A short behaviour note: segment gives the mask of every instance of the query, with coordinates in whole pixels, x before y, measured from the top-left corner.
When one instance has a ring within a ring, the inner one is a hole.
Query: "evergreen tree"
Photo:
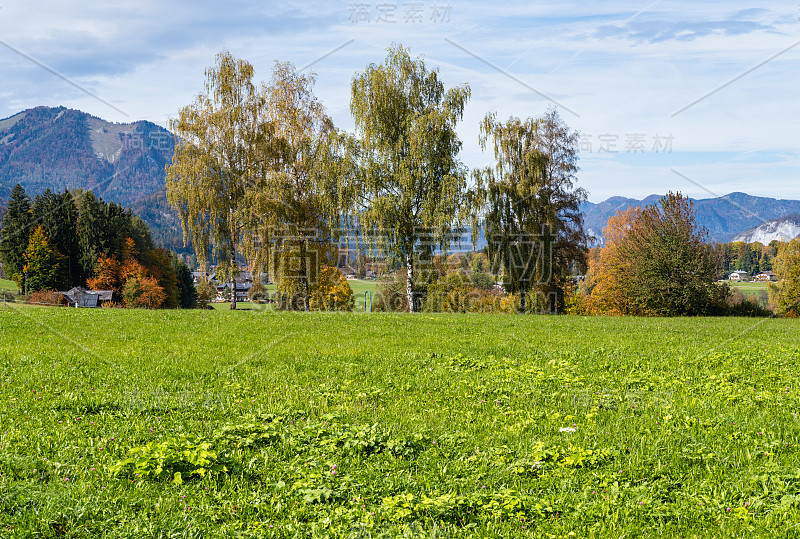
[[[107,216],[103,201],[97,198],[90,190],[80,194],[78,206],[77,237],[79,248],[79,263],[81,267],[83,276],[87,277],[95,275],[95,266],[99,257],[108,253],[109,249],[109,243],[107,228]]]
[[[66,190],[60,194],[54,194],[49,189],[35,198],[33,206],[33,213],[34,221],[43,227],[51,246],[66,257],[65,276],[66,287],[70,288],[81,284],[84,280],[81,269],[77,230],[78,211],[72,195]]]
[[[177,283],[178,293],[178,304],[180,308],[187,309],[195,308],[198,297],[198,293],[195,287],[190,269],[185,263],[172,253],[170,253]]]
[[[2,229],[0,233],[0,260],[3,264],[5,273],[8,277],[13,279],[15,275],[22,275],[24,263],[24,255],[28,245],[31,233],[30,228],[33,220],[30,200],[21,185],[17,184],[12,191],[8,203],[8,207],[2,222]]]

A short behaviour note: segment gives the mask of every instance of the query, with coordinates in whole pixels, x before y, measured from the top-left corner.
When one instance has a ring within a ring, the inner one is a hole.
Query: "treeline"
[[[401,46],[391,46],[383,64],[370,64],[352,78],[350,110],[355,128],[352,132],[337,129],[313,92],[314,76],[300,73],[289,63],[276,63],[270,81],[256,84],[252,65],[223,50],[206,73],[205,89],[169,124],[178,141],[166,181],[167,199],[180,215],[184,232],[198,251],[199,263],[212,251],[217,258],[217,275],[235,276],[240,256],[256,274],[268,270],[281,292],[292,297],[291,308],[310,310],[319,266],[335,264],[337,245],[357,245],[394,274],[383,279],[373,307],[380,310],[438,311],[618,313],[636,315],[770,314],[755,304],[741,301],[717,280],[733,266],[750,272],[776,266],[781,249],[736,245],[711,246],[695,222],[693,205],[685,196],[670,193],[657,204],[616,216],[604,234],[610,244],[589,253],[580,208],[588,193],[577,185],[579,137],[552,108],[539,116],[501,120],[491,111],[482,118],[478,143],[494,156],[492,166],[470,170],[458,159],[462,144],[455,130],[472,92],[467,84],[446,88],[436,71]],[[468,227],[485,234],[491,276],[449,267],[442,256]]]
[[[411,312],[426,308],[430,298],[451,296],[453,286],[433,280],[426,267],[438,252],[447,252],[468,225],[477,231],[481,222],[489,244],[487,255],[496,261],[504,291],[519,297],[519,310],[528,311],[531,305],[561,309],[570,274],[583,268],[587,241],[579,208],[588,194],[576,185],[579,135],[565,124],[553,107],[536,117],[500,119],[488,112],[481,121],[479,143],[494,155],[494,166],[469,171],[458,157],[462,145],[456,129],[472,92],[467,84],[446,88],[437,72],[401,46],[391,46],[383,64],[371,64],[352,78],[350,109],[356,129],[352,132],[337,129],[313,91],[314,75],[299,73],[290,63],[276,63],[271,80],[261,83],[253,81],[253,65],[224,51],[218,55],[216,65],[206,70],[205,90],[169,124],[179,140],[166,179],[168,201],[179,213],[185,234],[192,242],[202,265],[211,250],[217,258],[217,275],[235,276],[241,256],[254,273],[268,271],[280,290],[290,290],[295,308],[309,311],[318,267],[336,262],[336,244],[355,243],[403,274],[401,307]]]
[[[65,291],[77,286],[113,291],[115,304],[156,308],[194,307],[196,296],[190,270],[182,260],[167,250],[155,247],[146,224],[129,210],[112,202],[108,204],[89,191],[52,193],[49,189],[32,199],[19,184],[12,191],[2,223],[0,257],[6,274],[17,283],[22,292],[28,294],[43,291]]]
[[[734,271],[743,271],[752,276],[762,272],[773,271],[773,261],[778,254],[779,248],[782,242],[773,239],[768,245],[764,245],[759,242],[749,243],[741,242],[717,243],[713,245],[714,256],[718,260],[720,272],[720,278],[724,278]]]

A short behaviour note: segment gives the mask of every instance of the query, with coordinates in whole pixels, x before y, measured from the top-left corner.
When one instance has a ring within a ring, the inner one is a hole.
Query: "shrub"
[[[216,296],[216,289],[208,280],[203,280],[197,287],[197,306],[201,309],[207,309],[210,302],[211,303]]]
[[[483,289],[487,290],[491,290],[494,286],[496,282],[494,276],[488,273],[482,272],[473,272],[470,277],[473,286]]]
[[[30,297],[29,302],[33,304],[51,305],[58,306],[67,306],[68,302],[64,296],[60,292],[52,290],[41,290],[31,294]]]
[[[354,297],[352,289],[343,274],[338,268],[327,266],[322,266],[319,272],[318,281],[312,285],[309,297],[309,306],[311,310],[330,311],[328,310],[347,311],[352,310],[354,305]]]
[[[250,301],[256,303],[260,303],[266,299],[267,295],[263,285],[257,281],[252,283],[252,285],[248,293],[248,297]]]
[[[372,306],[373,311],[384,312],[408,312],[408,305],[406,292],[405,273],[401,279],[399,274],[395,274],[381,277],[377,287],[374,301]]]

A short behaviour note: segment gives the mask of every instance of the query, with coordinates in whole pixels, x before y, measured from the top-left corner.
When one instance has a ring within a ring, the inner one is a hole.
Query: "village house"
[[[733,272],[729,275],[729,280],[734,281],[747,281],[748,279],[749,274],[747,272],[738,270]]]
[[[776,279],[773,272],[771,271],[764,271],[755,276],[754,280],[759,281],[775,281]]]
[[[113,294],[113,290],[88,290],[82,287],[75,287],[66,292],[60,292],[71,306],[79,308],[92,308],[101,307],[103,303],[112,301]]]

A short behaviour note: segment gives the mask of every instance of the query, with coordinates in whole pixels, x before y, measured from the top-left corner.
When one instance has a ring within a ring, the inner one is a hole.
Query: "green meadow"
[[[366,310],[370,311],[370,301],[374,301],[378,282],[377,280],[356,279],[347,281],[354,293],[354,311],[359,312],[364,312],[366,303]],[[237,302],[237,309],[250,310],[265,310],[263,309],[273,310],[270,305],[255,305],[248,301],[243,302]],[[230,310],[230,302],[223,303],[212,303],[211,306],[216,310]],[[273,283],[266,286],[267,293],[273,293],[277,290]]]
[[[760,537],[783,537],[800,535],[800,368],[800,322],[794,320],[721,318],[647,319],[561,316],[295,313],[26,308],[12,305],[0,308],[0,537],[170,537]]]
[[[15,282],[13,280],[5,279],[0,279],[0,290],[7,290],[17,292],[19,289]]]
[[[740,291],[746,296],[756,296],[763,292],[768,292],[767,282],[744,282],[726,281],[731,287]]]

